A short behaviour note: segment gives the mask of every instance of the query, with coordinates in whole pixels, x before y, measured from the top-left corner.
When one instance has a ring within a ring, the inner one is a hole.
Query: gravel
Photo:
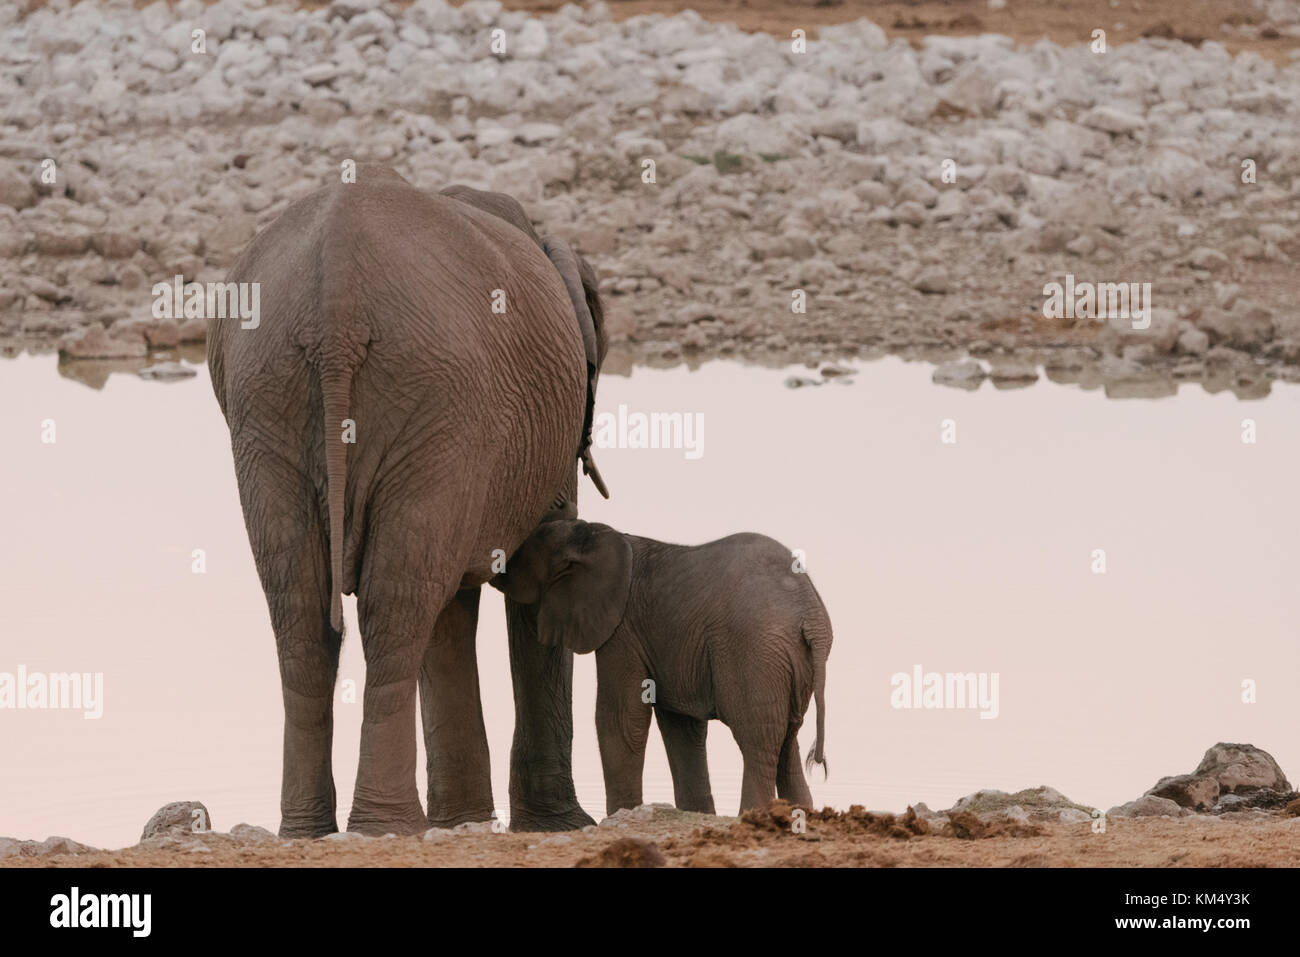
[[[1188,374],[1187,357],[1222,349],[1230,387],[1256,394],[1274,379],[1300,380],[1300,317],[1294,308],[1294,261],[1300,246],[1300,61],[1281,68],[1249,52],[1231,58],[1222,45],[1151,38],[1093,53],[1086,44],[1015,47],[1005,36],[927,37],[915,48],[864,19],[823,29],[797,54],[788,39],[746,32],[687,13],[613,21],[603,2],[535,18],[491,0],[420,0],[412,5],[348,0],[309,10],[242,0],[157,2],[138,10],[123,0],[55,0],[22,17],[13,4],[0,12],[0,352],[63,350],[67,356],[155,361],[177,335],[151,316],[151,285],[172,279],[219,280],[251,237],[296,199],[338,176],[344,161],[389,163],[416,185],[433,189],[455,182],[510,191],[545,229],[573,241],[601,272],[613,341],[639,361],[660,364],[735,354],[774,364],[895,353],[944,361],[1001,355],[1024,367],[1065,362],[1137,378]],[[1097,319],[1045,320],[1043,286],[1071,274],[1081,281],[1151,283],[1153,302],[1168,318],[1144,340]],[[1239,285],[1245,308],[1216,303],[1216,284]],[[789,307],[802,289],[807,312]]]

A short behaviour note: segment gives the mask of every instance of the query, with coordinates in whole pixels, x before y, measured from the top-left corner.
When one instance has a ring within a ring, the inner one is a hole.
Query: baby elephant
[[[580,653],[597,652],[597,727],[609,812],[641,805],[643,764],[652,706],[661,730],[673,779],[676,805],[681,809],[715,814],[705,749],[707,720],[719,719],[731,729],[744,761],[741,810],[769,804],[775,794],[794,803],[811,807],[812,798],[800,765],[797,736],[811,696],[817,696],[817,735],[807,765],[823,764],[825,666],[833,638],[828,614],[807,574],[795,569],[791,551],[759,534],[738,534],[698,546],[678,546],[620,533],[605,525],[573,520],[544,522],[490,583],[518,603],[536,606],[539,640]]]

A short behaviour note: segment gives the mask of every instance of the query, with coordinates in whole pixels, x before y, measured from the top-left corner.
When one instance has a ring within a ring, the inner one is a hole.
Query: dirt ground
[[[1288,52],[1300,47],[1300,38],[1279,35],[1275,29],[1252,30],[1267,19],[1251,0],[1064,0],[1010,0],[1000,9],[991,9],[986,0],[742,0],[608,0],[614,19],[657,13],[672,14],[692,9],[708,20],[733,23],[747,31],[784,35],[797,28],[808,30],[867,17],[893,36],[917,41],[927,34],[957,35],[1002,34],[1028,45],[1045,38],[1062,45],[1088,42],[1093,29],[1105,29],[1109,43],[1119,43],[1145,36],[1174,37],[1198,44],[1208,39],[1223,43],[1231,53],[1252,50],[1277,63],[1286,62]],[[557,11],[567,0],[503,0],[506,8],[542,12]]]
[[[807,819],[805,833],[793,833],[788,815],[773,811],[747,814],[744,818],[717,818],[673,810],[658,809],[651,820],[564,834],[494,833],[443,834],[436,840],[408,837],[249,843],[223,834],[206,834],[199,843],[183,840],[173,846],[7,859],[5,866],[114,867],[706,867],[1300,867],[1300,818],[1261,814],[1110,820],[1104,833],[1093,833],[1090,823],[991,826],[982,837],[934,831],[915,818],[875,815],[861,810],[813,812]]]
[[[1264,13],[1248,0],[1010,0],[1000,9],[991,9],[987,0],[607,0],[612,15],[617,21],[648,14],[675,14],[691,9],[710,21],[732,23],[747,31],[784,35],[795,29],[809,30],[868,17],[892,36],[916,41],[928,34],[953,35],[1002,34],[1028,45],[1045,38],[1062,45],[1089,42],[1093,29],[1104,29],[1111,44],[1148,36],[1173,37],[1197,44],[1208,39],[1223,43],[1232,54],[1252,50],[1277,63],[1286,63],[1288,51],[1300,48],[1300,37],[1283,36],[1270,26]],[[571,0],[502,0],[506,9],[553,13]],[[277,0],[309,8],[329,5],[330,0]],[[28,11],[44,6],[46,0],[27,0]],[[135,0],[136,7],[144,7],[154,0]]]

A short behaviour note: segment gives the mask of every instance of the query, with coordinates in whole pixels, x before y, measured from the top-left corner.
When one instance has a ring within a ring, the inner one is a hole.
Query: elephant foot
[[[432,809],[426,819],[427,827],[434,828],[449,829],[463,823],[472,823],[492,821],[495,819],[495,810],[490,805],[485,808],[481,808],[473,810],[455,811],[446,808],[440,809],[435,813]]]
[[[389,808],[369,806],[361,807],[354,805],[348,821],[348,830],[370,836],[382,836],[388,834],[403,836],[422,834],[429,828],[423,809],[417,801],[414,805]]]
[[[716,815],[715,805],[711,797],[706,800],[702,799],[681,800],[676,802],[676,807],[679,810],[710,815]]]
[[[511,807],[510,829],[513,832],[546,832],[576,830],[596,823],[592,817],[575,804],[570,809],[548,812],[538,812],[523,808]]]
[[[332,815],[327,819],[318,819],[317,820],[282,818],[277,836],[283,839],[316,839],[339,831],[336,822]]]
[[[335,812],[336,804],[332,791],[325,798],[298,802],[291,805],[281,802],[281,820],[278,835],[285,839],[316,839],[338,831]]]

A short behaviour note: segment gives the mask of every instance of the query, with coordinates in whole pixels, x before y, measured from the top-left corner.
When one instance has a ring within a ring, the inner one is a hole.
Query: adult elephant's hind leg
[[[366,675],[360,755],[353,803],[347,829],[373,835],[418,833],[426,829],[426,817],[416,789],[416,714],[417,678],[443,602],[450,589],[445,582],[418,579],[418,562],[389,562],[367,569],[358,592],[358,612],[366,669]],[[392,537],[376,532],[375,541],[392,541]]]
[[[318,837],[336,831],[336,794],[332,774],[333,695],[342,637],[329,624],[330,590],[327,537],[323,522],[316,516],[314,489],[280,458],[247,448],[236,449],[236,469],[249,537],[274,630],[281,677],[284,715],[280,837],[290,838]]]
[[[512,751],[509,789],[511,813],[510,828],[514,831],[553,831],[577,829],[596,822],[578,805],[572,775],[572,653],[564,649],[542,645],[538,638],[534,606],[521,606],[509,599],[505,601],[516,720]]]
[[[284,730],[280,836],[286,838],[317,837],[336,832],[336,793],[332,773],[333,694],[342,636],[329,626],[329,595],[320,599],[292,588],[267,594],[279,650],[285,719]]]
[[[481,704],[475,637],[481,588],[460,590],[438,616],[432,640],[425,651],[419,678],[420,705],[427,759],[428,789],[427,824],[432,827],[449,828],[461,823],[491,820],[494,810],[491,786],[489,752]]]

